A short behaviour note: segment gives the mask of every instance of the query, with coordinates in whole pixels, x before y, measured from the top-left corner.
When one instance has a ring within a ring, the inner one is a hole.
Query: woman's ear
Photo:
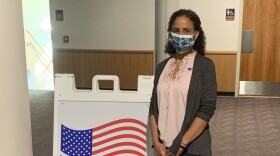
[[[195,41],[197,39],[199,35],[199,31],[197,31],[194,36]]]

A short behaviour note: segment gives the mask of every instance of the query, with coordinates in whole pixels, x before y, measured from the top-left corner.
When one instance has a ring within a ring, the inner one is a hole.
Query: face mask
[[[168,40],[171,44],[176,50],[179,54],[182,54],[186,52],[191,48],[192,48],[195,42],[194,38],[193,40],[193,35],[181,35],[174,33],[171,32],[171,34],[168,39]]]

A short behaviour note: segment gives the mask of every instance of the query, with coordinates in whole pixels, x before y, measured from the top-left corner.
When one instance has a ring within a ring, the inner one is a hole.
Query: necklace
[[[174,80],[175,81],[179,80],[179,79],[181,76],[183,72],[191,57],[192,56],[195,54],[190,54],[192,55],[188,55],[183,58],[182,61],[177,64],[179,65],[176,65],[176,59],[174,58],[172,58],[169,69],[168,76],[170,80]],[[179,68],[177,72],[175,70],[177,69],[175,68]],[[174,76],[174,77],[173,79],[173,74]],[[175,73],[175,76],[174,74]]]

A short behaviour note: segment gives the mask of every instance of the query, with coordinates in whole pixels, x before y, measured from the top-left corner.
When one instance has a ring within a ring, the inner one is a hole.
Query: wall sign
[[[226,9],[226,21],[234,21],[235,13],[235,9]]]
[[[63,38],[63,43],[69,43],[69,36],[68,35],[64,35]]]
[[[63,21],[63,10],[56,10],[56,21]]]

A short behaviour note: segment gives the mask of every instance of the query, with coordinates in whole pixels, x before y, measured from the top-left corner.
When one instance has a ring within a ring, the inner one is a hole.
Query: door
[[[251,95],[280,95],[280,29],[280,0],[244,0],[243,11],[243,32],[250,30],[253,32],[252,51],[250,52],[246,52],[242,51],[241,55],[240,76],[240,94]]]

